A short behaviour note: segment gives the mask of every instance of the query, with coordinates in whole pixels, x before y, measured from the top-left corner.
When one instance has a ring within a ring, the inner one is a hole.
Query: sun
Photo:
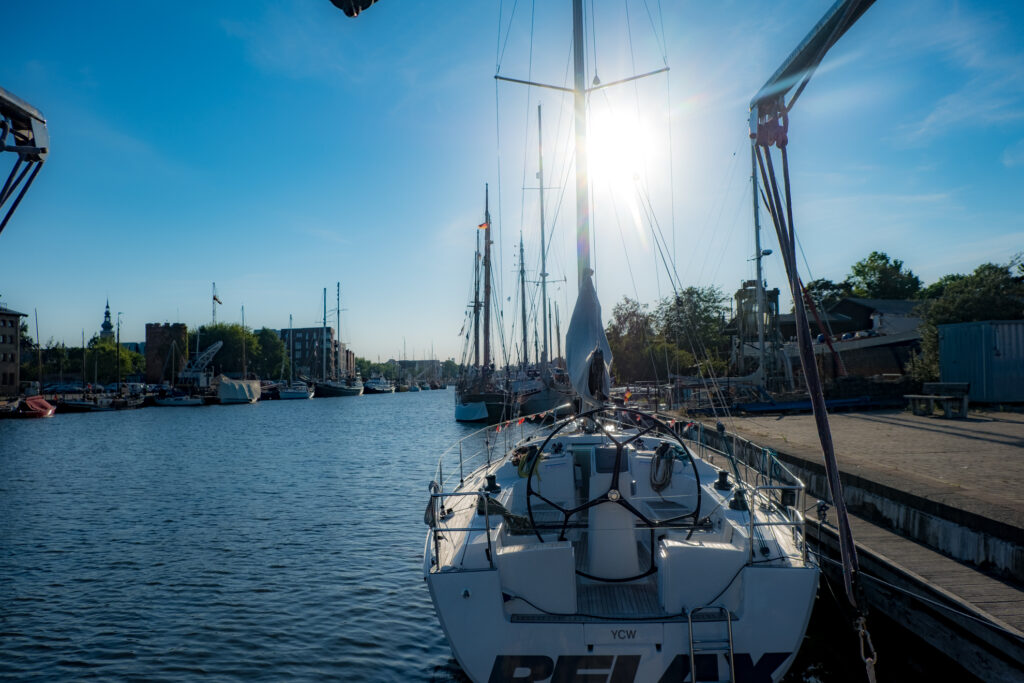
[[[655,150],[651,128],[635,116],[618,111],[592,110],[589,118],[588,151],[588,165],[592,182],[596,188],[609,187],[617,193],[634,194],[635,183],[646,175],[646,167]]]

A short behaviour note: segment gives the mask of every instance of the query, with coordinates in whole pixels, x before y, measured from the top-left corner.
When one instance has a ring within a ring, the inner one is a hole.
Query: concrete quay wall
[[[871,413],[847,413],[830,416],[846,503],[850,511],[951,557],[995,573],[1020,585],[1024,578],[1024,415],[972,413],[967,421],[914,416],[897,411],[875,411]],[[726,424],[737,456],[748,461],[761,457],[761,447],[770,448],[807,486],[807,494],[825,500],[831,499],[812,415],[730,418]],[[711,429],[704,430],[709,445],[715,446],[719,436]]]

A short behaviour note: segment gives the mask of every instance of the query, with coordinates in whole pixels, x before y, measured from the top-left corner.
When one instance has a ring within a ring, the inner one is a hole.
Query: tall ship
[[[337,285],[336,319],[337,323],[337,353],[334,376],[316,383],[315,388],[316,397],[360,396],[364,391],[364,385],[360,376],[354,372],[349,372],[348,365],[345,361],[345,352],[341,339],[341,317],[340,294],[340,281]],[[325,327],[326,325],[326,312],[325,314]]]
[[[491,276],[491,220],[489,210],[489,193],[485,187],[485,201],[484,222],[478,226],[476,250],[474,254],[474,296],[471,315],[472,353],[472,363],[468,364],[469,344],[465,346],[460,374],[455,386],[455,420],[465,422],[495,422],[511,417],[516,408],[511,394],[507,389],[493,362],[491,344],[492,283]],[[484,299],[479,298],[482,284]],[[481,252],[481,233],[483,237],[483,251]],[[481,355],[481,330],[483,338]]]

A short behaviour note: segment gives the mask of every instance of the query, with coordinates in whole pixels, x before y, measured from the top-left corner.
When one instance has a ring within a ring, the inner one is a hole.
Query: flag
[[[502,424],[501,426],[500,422],[496,427],[496,433],[501,431]]]
[[[624,395],[624,402],[627,402],[632,395],[632,391],[626,391]]]
[[[222,302],[216,294],[214,294],[213,297],[213,301],[219,304],[222,304]]]
[[[525,419],[525,417],[520,417],[517,423],[517,425],[521,425],[524,423]]]
[[[487,229],[489,225],[489,223],[485,222],[478,225],[479,230],[480,229]]]

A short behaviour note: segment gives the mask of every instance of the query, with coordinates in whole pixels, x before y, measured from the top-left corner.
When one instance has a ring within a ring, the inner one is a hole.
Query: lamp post
[[[121,349],[120,342],[120,328],[122,312],[117,312],[116,346],[117,370],[117,376],[118,396],[122,396],[121,373],[121,368],[120,353]]]

